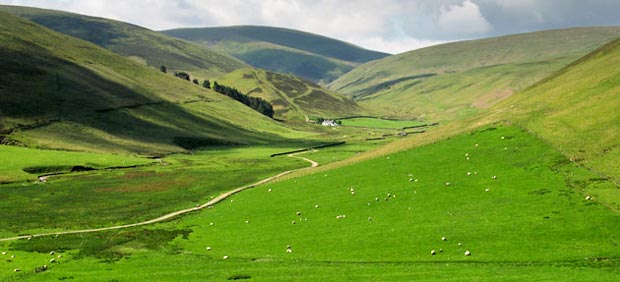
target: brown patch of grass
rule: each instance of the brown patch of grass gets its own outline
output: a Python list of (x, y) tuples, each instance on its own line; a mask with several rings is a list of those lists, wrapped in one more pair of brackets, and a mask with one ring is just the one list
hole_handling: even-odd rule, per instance
[(476, 101), (471, 104), (477, 108), (483, 109), (486, 109), (503, 100), (511, 96), (514, 92), (514, 91), (510, 89), (506, 89), (502, 91), (498, 90), (486, 94), (481, 97)]

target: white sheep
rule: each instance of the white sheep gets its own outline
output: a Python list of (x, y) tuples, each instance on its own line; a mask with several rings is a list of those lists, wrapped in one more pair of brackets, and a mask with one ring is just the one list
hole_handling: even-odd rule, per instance
[(293, 219), (291, 223), (294, 225), (296, 224), (296, 221), (294, 220)]
[(268, 192), (271, 192), (273, 190), (270, 188), (269, 187)]
[(351, 195), (355, 195), (355, 192), (353, 191), (352, 190)]
[(489, 192), (490, 190), (491, 189), (487, 188), (486, 187), (485, 192)]
[(471, 172), (467, 172), (467, 176), (471, 176), (473, 174)]
[(1, 255), (6, 255), (8, 253), (5, 251), (1, 253), (3, 254)]
[(436, 254), (435, 250), (431, 250), (431, 255), (435, 255)]
[(468, 250), (467, 249), (464, 253), (465, 256), (470, 256), (471, 254), (472, 253)]
[(585, 200), (590, 200), (592, 197), (588, 195), (588, 196), (585, 197)]
[(51, 263), (55, 263), (56, 260), (53, 258), (48, 261)]
[(54, 253), (56, 252), (52, 251), (48, 254), (53, 255), (54, 255)]
[(317, 204), (316, 203), (314, 207), (316, 208), (319, 208), (319, 205)]
[(292, 249), (286, 249), (286, 253), (292, 253)]
[(297, 210), (296, 215), (300, 216), (302, 214), (299, 210), (298, 212)]
[(15, 255), (11, 255), (11, 259), (14, 259), (15, 257)]
[(229, 258), (230, 257), (226, 255), (222, 257), (224, 258), (222, 259), (226, 259), (225, 260)]
[(372, 221), (372, 217), (368, 217), (368, 221)]
[(248, 224), (251, 222), (248, 220), (246, 220), (245, 223)]
[(214, 222), (210, 222), (209, 226), (210, 224), (210, 226), (214, 226)]
[(17, 272), (19, 272), (22, 271), (18, 268), (16, 268), (12, 271)]
[(441, 237), (442, 242), (443, 241), (447, 241), (447, 239), (444, 235), (443, 237)]
[(211, 251), (213, 249), (209, 246), (207, 246), (206, 249), (207, 251)]
[(445, 185), (446, 186), (451, 186), (451, 183), (450, 182), (446, 182)]
[(494, 181), (495, 180), (497, 179), (497, 175), (496, 177), (495, 175), (491, 177)]

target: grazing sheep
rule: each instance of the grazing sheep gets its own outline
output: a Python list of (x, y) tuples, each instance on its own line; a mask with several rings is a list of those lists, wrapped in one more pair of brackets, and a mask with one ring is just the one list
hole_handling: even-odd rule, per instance
[(495, 180), (497, 179), (497, 175), (496, 177), (495, 175), (491, 177), (494, 181)]
[(229, 258), (230, 257), (226, 255), (222, 257), (224, 258), (222, 259), (226, 259), (225, 260)]
[(443, 237), (441, 237), (442, 242), (443, 241), (447, 241), (447, 239), (444, 235)]
[(268, 192), (271, 192), (273, 190), (270, 188), (269, 187)]
[(466, 160), (470, 160), (469, 156), (468, 158), (467, 156)]
[(414, 182), (418, 182), (418, 179), (414, 179)]
[(354, 192), (355, 191), (354, 188), (350, 188), (350, 192)]
[(503, 136), (501, 136), (501, 139), (504, 140), (506, 138)]
[(469, 153), (467, 153), (466, 152), (465, 157), (469, 157)]
[(2, 252), (2, 255), (6, 255), (7, 254), (6, 250), (5, 252)]
[(296, 221), (294, 220), (291, 222), (294, 226), (296, 223)]
[(473, 174), (471, 172), (467, 172), (467, 176), (471, 176)]
[(439, 252), (442, 253), (443, 251), (442, 247), (441, 249), (440, 247)]
[(585, 200), (590, 200), (592, 197), (588, 195), (588, 196), (585, 197)]
[(15, 255), (11, 255), (11, 259), (14, 259), (15, 257)]
[(475, 146), (476, 147), (478, 147), (480, 145), (476, 143)]
[(296, 215), (300, 216), (302, 214), (299, 210), (298, 212), (297, 210)]
[(471, 254), (472, 253), (468, 250), (467, 249), (464, 253), (465, 256), (470, 256)]
[(316, 208), (319, 208), (319, 205), (317, 204), (316, 203), (314, 207)]
[(246, 220), (245, 223), (248, 224), (251, 222), (248, 220)]
[(375, 201), (379, 201), (379, 197), (375, 197)]
[(286, 253), (292, 253), (292, 249), (286, 249)]
[(214, 226), (214, 223), (212, 222), (211, 221), (209, 225), (211, 226)]
[(32, 240), (32, 237), (28, 237), (27, 239), (28, 241)]
[(206, 248), (207, 251), (211, 251), (213, 249), (209, 246), (207, 247)]
[(58, 258), (62, 258), (62, 255), (59, 254), (57, 257)]
[(22, 271), (18, 268), (16, 268), (12, 271), (17, 272), (19, 272)]
[(413, 178), (409, 178), (409, 182), (413, 182), (415, 180)]
[(355, 192), (353, 191), (352, 190), (351, 195), (355, 195)]
[(431, 255), (435, 255), (436, 254), (435, 250), (431, 250)]
[(489, 192), (490, 190), (491, 189), (487, 188), (486, 187), (485, 192)]
[(459, 242), (457, 245), (460, 246), (462, 246), (462, 243)]
[(53, 258), (49, 260), (50, 263), (54, 263), (57, 261)]
[(368, 221), (372, 221), (372, 217), (368, 217)]
[(451, 186), (451, 183), (450, 182), (446, 182), (445, 185), (446, 186)]
[(54, 255), (54, 253), (56, 252), (52, 251), (48, 254), (53, 255)]

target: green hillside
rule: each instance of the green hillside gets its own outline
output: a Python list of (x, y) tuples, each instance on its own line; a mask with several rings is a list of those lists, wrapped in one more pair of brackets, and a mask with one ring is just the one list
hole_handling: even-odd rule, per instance
[(573, 161), (591, 168), (605, 176), (612, 177), (616, 182), (620, 180), (620, 112), (618, 108), (620, 104), (620, 40), (614, 40), (531, 87), (493, 108), (494, 116), (504, 116), (520, 124), (550, 143), (566, 155)]
[(541, 79), (609, 41), (620, 36), (620, 27), (594, 27), (544, 31), (477, 40), (451, 43), (429, 47), (392, 56), (362, 65), (330, 84), (330, 89), (352, 96), (362, 104), (380, 112), (387, 112), (404, 116), (429, 116), (434, 120), (447, 120), (469, 116), (491, 106)]
[(158, 68), (163, 64), (171, 70), (185, 71), (206, 76), (216, 76), (247, 66), (240, 61), (229, 56), (214, 52), (195, 44), (127, 23), (107, 19), (92, 17), (59, 11), (13, 6), (0, 6), (0, 11), (8, 12), (31, 20), (39, 24), (59, 32), (83, 39), (144, 64)]
[(315, 81), (327, 83), (342, 75), (361, 63), (382, 58), (389, 54), (367, 50), (345, 42), (322, 36), (305, 32), (281, 28), (257, 26), (233, 26), (231, 27), (197, 28), (189, 28), (161, 31), (166, 34), (202, 44), (217, 51), (231, 55), (255, 67), (282, 73), (289, 73)]
[(272, 120), (229, 98), (150, 67), (144, 66), (88, 42), (55, 32), (24, 19), (3, 13), (0, 19), (0, 132), (4, 143), (20, 143), (30, 146), (98, 151), (150, 153), (176, 151), (209, 145), (260, 143), (281, 140), (283, 135), (300, 137), (299, 134), (283, 127)]
[(276, 118), (287, 120), (296, 120), (301, 121), (306, 120), (304, 116), (337, 117), (349, 116), (362, 114), (365, 112), (353, 100), (331, 91), (327, 90), (316, 84), (307, 80), (296, 77), (292, 75), (282, 74), (256, 69), (241, 69), (218, 78), (217, 82), (226, 85), (232, 85), (240, 91), (249, 95), (262, 98), (270, 102), (274, 107)]

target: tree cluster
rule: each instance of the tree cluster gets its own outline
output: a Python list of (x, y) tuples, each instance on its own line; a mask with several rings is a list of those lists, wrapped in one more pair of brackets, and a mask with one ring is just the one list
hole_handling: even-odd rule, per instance
[(174, 74), (175, 76), (185, 80), (190, 81), (190, 75), (188, 73), (184, 72), (174, 72)]
[(213, 82), (213, 90), (217, 92), (228, 96), (244, 104), (266, 116), (273, 118), (274, 111), (271, 104), (265, 100), (257, 97), (252, 97), (244, 94), (240, 92), (234, 88), (218, 84), (217, 82)]

